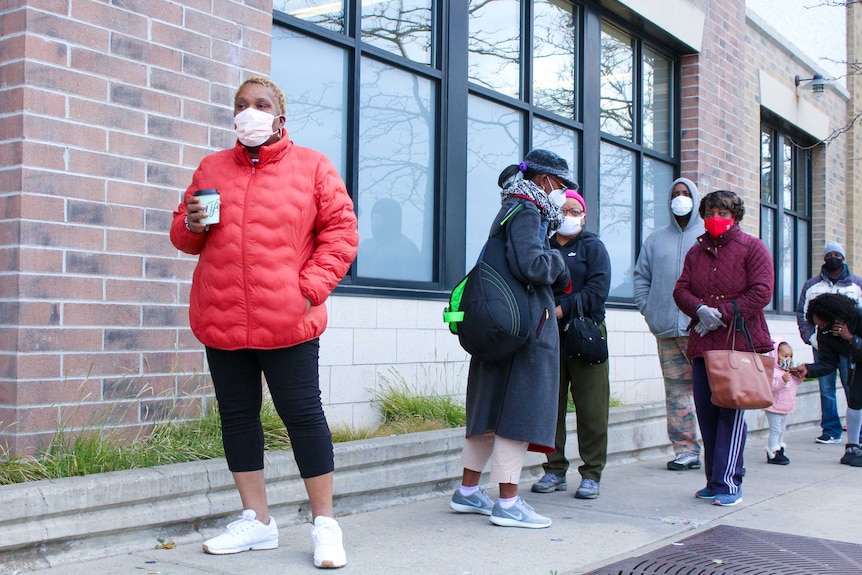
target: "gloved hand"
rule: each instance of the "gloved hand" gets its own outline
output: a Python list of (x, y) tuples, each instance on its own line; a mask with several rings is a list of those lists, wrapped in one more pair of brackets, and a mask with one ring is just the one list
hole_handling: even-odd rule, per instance
[(818, 349), (817, 335), (817, 331), (816, 330), (814, 331), (809, 339), (809, 343), (811, 344), (814, 349)]
[(700, 321), (708, 331), (712, 331), (721, 327), (726, 327), (726, 324), (722, 320), (720, 311), (718, 309), (709, 307), (705, 305), (701, 305), (696, 311), (698, 317)]
[(706, 329), (706, 328), (702, 322), (699, 322), (695, 325), (694, 330), (695, 332), (702, 337), (706, 335), (705, 334), (709, 332), (711, 330)]

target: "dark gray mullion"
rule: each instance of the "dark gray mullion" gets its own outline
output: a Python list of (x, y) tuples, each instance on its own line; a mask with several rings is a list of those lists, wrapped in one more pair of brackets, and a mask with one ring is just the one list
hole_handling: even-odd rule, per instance
[[(600, 151), (601, 138), (600, 131), (600, 65), (599, 67), (601, 44), (601, 21), (600, 13), (592, 7), (584, 5), (583, 48), (584, 56), (582, 61), (590, 64), (582, 66), (583, 77), (582, 82), (583, 118), (582, 153), (583, 177), (582, 192), (587, 203), (587, 212), (601, 215), (598, 207)], [(599, 219), (588, 219), (588, 229), (596, 232), (599, 228)]]
[[(347, 114), (345, 140), (348, 144), (348, 148), (345, 152), (345, 157), (347, 161), (346, 172), (348, 179), (347, 185), (356, 207), (359, 205), (358, 191), (358, 179), (359, 163), (358, 159), (359, 149), (358, 136), (360, 132), (359, 127), (359, 107), (361, 56), (359, 35), (361, 30), (360, 21), (361, 16), (359, 6), (360, 0), (348, 0), (345, 17), (346, 34), (352, 41), (352, 46), (347, 49), (352, 51), (349, 61), (346, 110)], [(356, 283), (356, 260), (351, 266), (351, 275), (354, 283)]]
[(460, 0), (444, 1), (442, 26), (446, 32), (443, 36), (445, 43), (441, 45), (443, 53), (441, 62), (443, 103), (441, 101), (441, 177), (439, 187), (442, 196), (440, 204), (441, 233), (438, 239), (442, 256), (442, 289), (448, 289), (461, 279), (467, 266), (464, 250), (466, 243), (467, 134), (468, 128), (468, 99), (469, 17), (468, 1)]

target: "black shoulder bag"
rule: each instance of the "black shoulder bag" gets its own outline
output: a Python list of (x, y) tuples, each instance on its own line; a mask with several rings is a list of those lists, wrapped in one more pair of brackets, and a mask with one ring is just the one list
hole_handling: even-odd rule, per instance
[(609, 355), (607, 341), (598, 324), (590, 317), (584, 314), (580, 293), (578, 293), (569, 318), (562, 331), (561, 344), (562, 352), (569, 357), (576, 358), (589, 365), (601, 364), (608, 360)]

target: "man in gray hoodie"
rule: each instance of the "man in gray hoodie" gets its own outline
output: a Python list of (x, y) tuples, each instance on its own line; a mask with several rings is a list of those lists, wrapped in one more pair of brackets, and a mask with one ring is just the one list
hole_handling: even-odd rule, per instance
[(633, 272), (635, 302), (657, 340), (658, 353), (664, 381), (667, 413), (667, 431), (675, 453), (675, 459), (667, 463), (668, 470), (700, 469), (700, 446), (697, 439), (695, 413), (693, 403), (691, 366), (685, 354), (689, 335), (688, 328), (691, 319), (676, 307), (672, 294), (682, 269), (686, 254), (704, 232), (703, 221), (698, 212), (700, 198), (696, 184), (685, 178), (678, 178), (672, 184), (666, 203), (671, 217), (668, 225), (654, 231), (645, 239)]

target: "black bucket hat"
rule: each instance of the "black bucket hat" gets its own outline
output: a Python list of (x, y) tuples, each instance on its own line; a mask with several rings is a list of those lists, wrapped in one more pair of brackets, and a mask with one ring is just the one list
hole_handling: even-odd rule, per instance
[(578, 190), (579, 186), (575, 181), (573, 176), (565, 159), (553, 152), (542, 149), (534, 149), (527, 154), (519, 166), (522, 173), (529, 169), (544, 174), (552, 175), (558, 178), (566, 185), (568, 189)]

